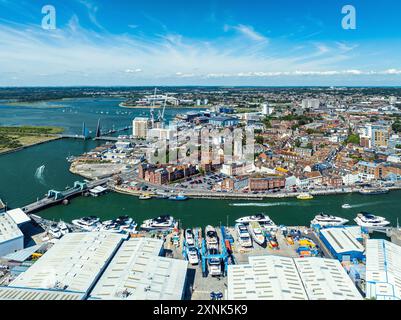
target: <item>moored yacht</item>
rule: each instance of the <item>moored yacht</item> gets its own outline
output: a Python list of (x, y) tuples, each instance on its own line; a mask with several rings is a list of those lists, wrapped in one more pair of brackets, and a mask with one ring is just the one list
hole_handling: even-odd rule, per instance
[(218, 236), (215, 228), (209, 225), (205, 229), (205, 235), (207, 248), (210, 249), (208, 250), (213, 249), (218, 250), (219, 246), (218, 241)]
[(245, 248), (249, 248), (253, 246), (252, 240), (247, 228), (246, 227), (245, 225), (241, 223), (237, 223), (235, 226), (235, 229), (238, 237), (238, 241), (241, 246)]
[(195, 240), (194, 235), (192, 229), (186, 229), (185, 232), (185, 239), (188, 246), (194, 246), (195, 244)]
[(257, 215), (243, 217), (236, 220), (237, 223), (249, 224), (251, 222), (258, 222), (261, 224), (275, 225), (271, 219), (270, 218), (270, 217), (263, 214), (255, 214)]
[(332, 226), (339, 226), (344, 225), (349, 222), (349, 220), (339, 217), (322, 213), (319, 213), (321, 214), (315, 216), (315, 217), (311, 222), (312, 225), (319, 225), (323, 227)]
[(94, 216), (90, 216), (88, 217), (84, 217), (80, 219), (73, 220), (72, 223), (76, 226), (81, 228), (86, 231), (92, 231), (96, 230), (99, 226), (100, 224), (100, 220), (98, 217)]
[(372, 214), (365, 212), (360, 212), (354, 220), (359, 226), (367, 228), (384, 227), (388, 226), (391, 223), (384, 218), (385, 217), (376, 216)]
[(167, 230), (172, 229), (176, 227), (176, 223), (173, 217), (168, 215), (164, 215), (166, 216), (161, 216), (154, 219), (145, 220), (143, 224), (141, 225), (141, 229), (149, 231), (150, 230)]
[(253, 221), (249, 224), (249, 228), (248, 226), (251, 235), (254, 241), (261, 246), (263, 246), (265, 243), (266, 239), (263, 233), (262, 227), (261, 226), (258, 222), (254, 221)]
[(58, 224), (54, 224), (49, 228), (48, 233), (55, 239), (59, 239), (63, 236), (58, 226), (56, 225)]
[(197, 249), (194, 247), (187, 247), (186, 250), (187, 255), (189, 263), (192, 265), (196, 265), (199, 264), (199, 258)]
[(61, 221), (60, 221), (57, 226), (60, 230), (61, 234), (64, 235), (68, 234), (70, 231), (68, 227), (65, 222)]

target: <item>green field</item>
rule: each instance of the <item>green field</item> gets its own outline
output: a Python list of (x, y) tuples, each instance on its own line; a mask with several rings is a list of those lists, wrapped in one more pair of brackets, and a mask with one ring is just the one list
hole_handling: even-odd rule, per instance
[(32, 145), (43, 142), (55, 139), (56, 137), (55, 135), (63, 132), (63, 128), (55, 127), (47, 127), (25, 126), (20, 127), (0, 127), (0, 152), (5, 152), (20, 148), (26, 146)]

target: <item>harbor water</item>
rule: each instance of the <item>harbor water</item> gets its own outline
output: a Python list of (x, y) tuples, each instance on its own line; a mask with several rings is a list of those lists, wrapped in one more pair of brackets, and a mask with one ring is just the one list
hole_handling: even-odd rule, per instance
[[(97, 198), (83, 197), (72, 199), (71, 204), (67, 206), (59, 205), (36, 213), (46, 219), (70, 221), (83, 216), (94, 215), (98, 216), (103, 220), (108, 220), (121, 215), (130, 215), (138, 222), (164, 214), (169, 214), (180, 220), (183, 226), (198, 226), (228, 224), (232, 225), (237, 218), (257, 213), (266, 213), (278, 224), (291, 225), (309, 225), (311, 219), (317, 214), (323, 212), (347, 218), (352, 222), (358, 212), (367, 211), (387, 218), (395, 227), (397, 218), (401, 218), (401, 191), (394, 191), (384, 195), (366, 196), (355, 194), (317, 197), (310, 201), (301, 201), (294, 199), (271, 199), (263, 201), (209, 200), (192, 199), (180, 202), (158, 199), (142, 201), (135, 197), (115, 193), (111, 193)], [(69, 172), (69, 164), (66, 157), (79, 155), (96, 147), (102, 142), (62, 139), (28, 148), (21, 151), (0, 156), (0, 197), (11, 208), (21, 207), (43, 197), (48, 190), (53, 189), (61, 191), (82, 178)], [(128, 110), (117, 107), (120, 100), (116, 99), (111, 100), (77, 99), (59, 102), (64, 105), (51, 109), (48, 104), (37, 107), (0, 106), (1, 118), (0, 125), (48, 125), (65, 127), (67, 133), (79, 135), (83, 120), (87, 126), (95, 130), (98, 117), (105, 124), (105, 128), (120, 127), (129, 125), (133, 117), (143, 115), (144, 110)], [(170, 118), (177, 112), (182, 114), (183, 110), (169, 110), (168, 114)], [(352, 209), (341, 209), (343, 203), (350, 203)], [(62, 110), (75, 110), (71, 112)]]

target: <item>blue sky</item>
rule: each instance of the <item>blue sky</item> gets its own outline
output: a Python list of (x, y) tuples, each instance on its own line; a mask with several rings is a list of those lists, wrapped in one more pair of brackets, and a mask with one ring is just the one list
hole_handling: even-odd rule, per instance
[[(401, 0), (351, 0), (347, 1), (299, 0), (207, 0), (197, 1), (169, 0), (138, 1), (74, 0), (0, 0), (0, 86), (65, 85), (261, 85), (269, 86), (302, 85), (401, 85)], [(357, 30), (343, 30), (341, 23), (343, 16), (340, 9), (349, 4), (356, 8)], [(56, 30), (41, 29), (42, 7), (49, 4), (56, 8)]]

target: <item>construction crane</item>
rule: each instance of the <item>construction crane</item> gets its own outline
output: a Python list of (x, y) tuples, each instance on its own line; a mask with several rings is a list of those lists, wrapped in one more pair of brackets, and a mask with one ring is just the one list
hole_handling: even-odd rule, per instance
[(165, 111), (168, 98), (168, 94), (166, 94), (165, 97), (164, 102), (163, 109), (161, 112), (159, 109), (158, 120), (161, 124), (162, 127), (164, 127), (165, 117), (164, 119), (165, 113)]

